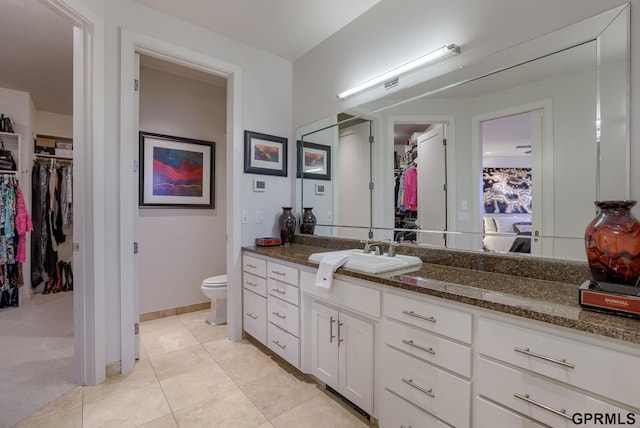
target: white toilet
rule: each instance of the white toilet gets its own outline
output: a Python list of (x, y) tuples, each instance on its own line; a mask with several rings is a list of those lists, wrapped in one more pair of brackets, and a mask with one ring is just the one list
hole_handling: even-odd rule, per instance
[(207, 317), (207, 322), (212, 325), (225, 324), (227, 323), (227, 274), (207, 278), (202, 282), (201, 289), (204, 295), (211, 299), (211, 311)]

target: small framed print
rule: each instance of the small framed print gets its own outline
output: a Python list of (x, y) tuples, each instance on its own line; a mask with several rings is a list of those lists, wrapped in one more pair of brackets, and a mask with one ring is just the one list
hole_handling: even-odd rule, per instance
[(140, 131), (139, 135), (140, 165), (139, 188), (139, 207), (146, 207), (214, 208), (214, 190), (215, 176), (214, 172), (215, 158), (215, 146), (214, 142), (150, 133)]
[(287, 176), (287, 138), (274, 136), (250, 131), (245, 131), (244, 136), (244, 172), (248, 173), (281, 176)]
[(297, 178), (304, 178), (324, 180), (331, 180), (331, 146), (323, 145), (307, 142), (297, 141)]
[(315, 184), (315, 194), (318, 195), (324, 195), (325, 193), (325, 184)]

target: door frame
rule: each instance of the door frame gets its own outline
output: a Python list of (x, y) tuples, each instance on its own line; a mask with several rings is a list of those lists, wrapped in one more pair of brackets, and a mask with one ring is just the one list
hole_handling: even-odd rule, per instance
[[(241, 193), (243, 143), (241, 123), (241, 68), (237, 65), (127, 29), (121, 29), (120, 56), (120, 189), (120, 261), (121, 365), (123, 374), (132, 372), (135, 362), (136, 337), (135, 326), (140, 313), (135, 298), (138, 288), (137, 259), (133, 257), (135, 226), (138, 208), (134, 198), (138, 176), (134, 169), (134, 162), (137, 157), (138, 128), (134, 122), (135, 95), (133, 84), (135, 76), (135, 54), (140, 53), (208, 73), (220, 75), (227, 78), (227, 195), (226, 199), (227, 237), (226, 247), (228, 284), (227, 298), (228, 316), (228, 337), (235, 342), (242, 339), (241, 287), (233, 284), (240, 284), (241, 223), (235, 219), (240, 217), (240, 199), (232, 196)], [(132, 145), (125, 142), (137, 142)]]
[[(532, 173), (532, 186), (541, 190), (539, 195), (543, 195), (534, 200), (534, 209), (540, 211), (532, 213), (532, 229), (543, 236), (553, 236), (554, 224), (554, 166), (553, 147), (554, 143), (553, 136), (553, 105), (551, 99), (545, 99), (509, 107), (484, 113), (479, 115), (472, 116), (472, 177), (477, 178), (476, 189), (472, 196), (472, 224), (473, 230), (479, 238), (477, 245), (482, 249), (483, 215), (483, 186), (482, 182), (483, 160), (483, 155), (480, 131), (481, 127), (481, 122), (499, 118), (538, 110), (542, 110), (542, 123), (543, 129), (541, 133), (542, 143), (538, 154), (532, 161), (532, 171), (541, 171), (544, 165), (544, 174)], [(544, 242), (540, 251), (543, 256), (549, 252)], [(535, 208), (536, 205), (543, 208)]]

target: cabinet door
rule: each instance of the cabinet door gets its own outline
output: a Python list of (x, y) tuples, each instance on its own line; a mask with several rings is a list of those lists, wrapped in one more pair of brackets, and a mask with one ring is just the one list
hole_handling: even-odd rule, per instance
[(367, 412), (371, 412), (373, 407), (372, 398), (374, 370), (374, 331), (372, 323), (357, 318), (340, 311), (337, 336), (339, 355), (339, 392)]
[(338, 321), (338, 312), (316, 302), (313, 302), (311, 311), (312, 319), (311, 329), (312, 339), (311, 347), (312, 355), (312, 374), (320, 380), (333, 388), (338, 389), (338, 339), (337, 335)]

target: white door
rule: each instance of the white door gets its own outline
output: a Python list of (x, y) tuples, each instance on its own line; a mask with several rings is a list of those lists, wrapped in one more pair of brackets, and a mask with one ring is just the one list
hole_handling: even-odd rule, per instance
[(374, 368), (374, 333), (372, 324), (344, 313), (340, 312), (339, 316), (338, 331), (339, 363), (339, 392), (345, 397), (367, 412), (371, 412), (373, 407), (372, 399)]
[(312, 316), (312, 343), (311, 347), (312, 355), (312, 374), (320, 380), (330, 386), (337, 389), (338, 385), (338, 313), (339, 312), (313, 301), (311, 314)]
[[(134, 321), (136, 326), (135, 333), (135, 358), (140, 359), (140, 338), (139, 334), (140, 312), (140, 306), (139, 271), (139, 259), (138, 255), (139, 235), (139, 230), (138, 221), (133, 221), (134, 245), (133, 266), (134, 290)], [(135, 66), (134, 70), (135, 76), (135, 86), (133, 116), (133, 123), (135, 131), (139, 131), (139, 106), (140, 58), (140, 53), (135, 53)], [(138, 219), (139, 215), (138, 210), (138, 201), (139, 193), (138, 186), (134, 186), (133, 193), (133, 204), (135, 212), (134, 218)], [(139, 157), (138, 152), (134, 150), (134, 174), (138, 174)]]
[[(446, 217), (447, 219), (446, 160), (445, 129), (444, 124), (435, 124), (427, 131), (418, 137), (418, 156), (417, 160), (418, 182), (418, 225), (420, 229), (435, 231), (447, 231)], [(425, 233), (419, 233), (419, 242), (440, 246), (446, 246), (446, 236), (442, 233)]]

